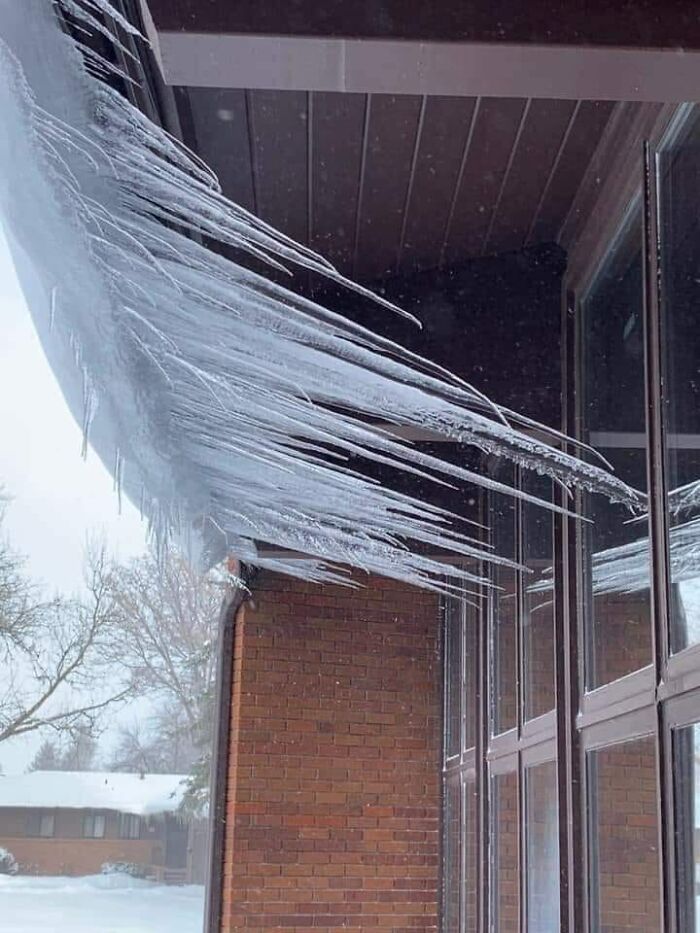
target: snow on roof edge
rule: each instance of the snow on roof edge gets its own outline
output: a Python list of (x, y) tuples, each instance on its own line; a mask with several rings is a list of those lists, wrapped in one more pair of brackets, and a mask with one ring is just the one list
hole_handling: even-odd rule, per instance
[(186, 775), (139, 774), (111, 772), (93, 772), (35, 771), (22, 776), (0, 777), (0, 808), (91, 809), (110, 810), (144, 816), (177, 811), (183, 798)]

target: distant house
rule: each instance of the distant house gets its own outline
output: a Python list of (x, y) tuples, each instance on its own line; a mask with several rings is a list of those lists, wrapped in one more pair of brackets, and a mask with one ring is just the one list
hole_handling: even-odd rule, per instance
[(11, 850), (24, 874), (77, 876), (99, 873), (104, 863), (127, 862), (143, 867), (148, 878), (171, 883), (195, 882), (193, 867), (199, 860), (195, 854), (201, 834), (196, 823), (182, 817), (177, 811), (182, 800), (184, 775), (174, 775), (89, 772), (38, 771), (16, 777), (0, 777), (0, 846)]

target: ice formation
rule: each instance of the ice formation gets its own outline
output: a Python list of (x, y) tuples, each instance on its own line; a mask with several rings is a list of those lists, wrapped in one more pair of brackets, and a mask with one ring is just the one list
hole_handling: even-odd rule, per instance
[[(578, 485), (635, 506), (639, 496), (601, 467), (563, 453), (538, 438), (530, 422), (494, 405), (471, 386), (354, 323), (205, 247), (206, 239), (238, 248), (276, 268), (315, 270), (366, 295), (363, 288), (345, 281), (327, 262), (224, 198), (211, 171), (102, 79), (114, 66), (103, 62), (76, 37), (97, 30), (114, 42), (113, 23), (134, 31), (104, 0), (0, 0), (0, 212), (30, 309), (52, 365), (86, 438), (114, 473), (116, 486), (146, 510), (156, 534), (198, 535), (218, 557), (227, 550), (244, 561), (314, 580), (344, 579), (348, 566), (428, 586), (440, 586), (446, 575), (474, 582), (474, 573), (426, 555), (443, 550), (459, 557), (500, 560), (440, 509), (369, 480), (351, 458), (365, 458), (452, 483), (468, 482), (519, 495), (484, 476), (428, 455), (393, 436), (387, 425), (418, 427), (507, 458), (569, 486)], [(60, 22), (65, 13), (79, 26), (70, 32)], [(260, 549), (265, 544), (277, 547), (276, 557)]]

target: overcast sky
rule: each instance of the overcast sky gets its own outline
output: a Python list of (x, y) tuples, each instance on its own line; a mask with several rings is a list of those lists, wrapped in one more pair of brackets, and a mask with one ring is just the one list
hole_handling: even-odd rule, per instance
[[(35, 333), (15, 275), (9, 251), (0, 226), (0, 314), (3, 322), (0, 343), (0, 483), (11, 498), (3, 531), (14, 547), (27, 556), (29, 573), (52, 591), (71, 593), (81, 589), (84, 544), (88, 535), (103, 533), (109, 549), (122, 560), (143, 552), (145, 545), (145, 526), (135, 508), (124, 498), (120, 515), (111, 477), (95, 453), (89, 452), (85, 462), (81, 457), (81, 431), (70, 414)], [(3, 743), (0, 749), (0, 764), (7, 773), (24, 767), (36, 743), (27, 741), (17, 744)]]

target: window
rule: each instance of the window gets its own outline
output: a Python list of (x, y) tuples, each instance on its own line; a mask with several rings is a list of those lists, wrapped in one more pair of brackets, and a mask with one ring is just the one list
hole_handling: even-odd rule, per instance
[(491, 779), (491, 844), (492, 848), (491, 919), (490, 927), (491, 933), (516, 933), (519, 929), (519, 827), (518, 776), (516, 772), (493, 775)]
[(671, 581), (671, 603), (670, 648), (674, 653), (700, 641), (700, 565), (694, 557), (700, 538), (700, 335), (697, 312), (700, 295), (700, 226), (694, 203), (700, 193), (700, 120), (695, 115), (681, 127), (674, 143), (661, 155), (660, 166), (662, 261), (661, 313), (662, 317), (662, 347), (665, 379), (664, 390), (665, 442)]
[(121, 813), (119, 823), (120, 838), (127, 839), (139, 839), (141, 831), (141, 818), (137, 815), (133, 814)]
[[(637, 515), (597, 496), (579, 495), (573, 507), (594, 522), (568, 518), (494, 494), (485, 509), (492, 544), (524, 569), (497, 567), (492, 574), (493, 587), (474, 614), (472, 649), (462, 633), (463, 666), (458, 675), (446, 668), (445, 692), (462, 697), (464, 722), (475, 722), (475, 740), (445, 765), (447, 800), (457, 800), (457, 771), (461, 771), (464, 792), (456, 835), (443, 856), (456, 861), (452, 929), (494, 933), (556, 933), (566, 917), (568, 928), (593, 933), (689, 933), (700, 928), (700, 512), (700, 223), (695, 206), (700, 199), (700, 107), (681, 107), (661, 144), (648, 157), (649, 167), (599, 262), (567, 297), (565, 341), (567, 429), (611, 464), (618, 476), (643, 494)], [(521, 468), (518, 486), (544, 500), (559, 492)], [(465, 670), (471, 665), (474, 691), (463, 691)]]
[(460, 933), (461, 881), (462, 846), (461, 823), (461, 792), (459, 775), (455, 774), (445, 780), (443, 825), (444, 839), (444, 860), (446, 868), (443, 879), (443, 927), (446, 933)]
[(463, 633), (462, 614), (458, 603), (452, 601), (448, 607), (445, 631), (445, 661), (448, 681), (457, 688), (445, 693), (445, 755), (449, 759), (459, 755), (461, 747), (461, 736), (463, 681)]
[(527, 768), (525, 776), (526, 824), (526, 889), (527, 929), (533, 933), (552, 933), (559, 929), (559, 895), (560, 889), (558, 837), (557, 772), (555, 761), (547, 761)]
[(660, 929), (660, 866), (658, 836), (656, 753), (654, 737), (650, 736), (593, 750), (588, 753), (588, 788), (590, 891), (590, 930), (594, 933), (622, 933), (632, 927), (640, 933), (658, 933)]
[(443, 929), (452, 933), (478, 933), (477, 905), (478, 803), (476, 779), (474, 771), (474, 747), (477, 737), (478, 717), (477, 713), (478, 645), (479, 615), (477, 605), (469, 598), (465, 600), (449, 599), (445, 607), (445, 683), (451, 685), (445, 691), (445, 772), (443, 798), (443, 858), (444, 862), (442, 907)]
[(83, 838), (104, 838), (106, 826), (106, 818), (104, 814), (89, 812), (83, 817)]
[[(619, 477), (643, 493), (647, 491), (643, 317), (641, 212), (637, 209), (623, 230), (580, 306), (580, 395), (581, 439), (587, 441), (610, 463)], [(584, 512), (593, 522), (581, 530), (584, 581), (581, 588), (586, 601), (585, 632), (585, 684), (592, 690), (652, 663), (652, 638), (649, 585), (649, 549), (647, 524), (643, 519), (632, 523), (627, 509), (594, 495), (586, 500)]]
[(698, 922), (698, 902), (697, 895), (700, 876), (700, 724), (695, 723), (673, 730), (673, 760), (675, 815), (678, 829), (675, 835), (675, 854), (677, 875), (676, 894), (676, 906), (679, 928), (683, 930), (696, 930)]
[(51, 811), (45, 811), (35, 810), (29, 812), (27, 823), (27, 835), (36, 837), (47, 838), (52, 838), (55, 834), (55, 814)]
[[(554, 666), (555, 662), (554, 629), (554, 602), (551, 576), (553, 563), (553, 528), (552, 515), (541, 507), (529, 502), (522, 505), (523, 527), (523, 562), (529, 573), (524, 576), (523, 609), (522, 621), (524, 716), (529, 719), (543, 715), (555, 707)], [(524, 491), (546, 501), (552, 500), (551, 481), (541, 477), (526, 476), (523, 480)]]
[[(491, 659), (494, 687), (490, 699), (493, 733), (501, 733), (514, 728), (517, 724), (517, 647), (518, 577), (516, 571), (507, 566), (498, 566), (493, 570), (495, 587), (491, 596)], [(516, 562), (518, 555), (517, 549), (516, 524), (517, 513), (514, 500), (509, 497), (496, 495), (491, 498), (490, 517), (494, 550)]]

